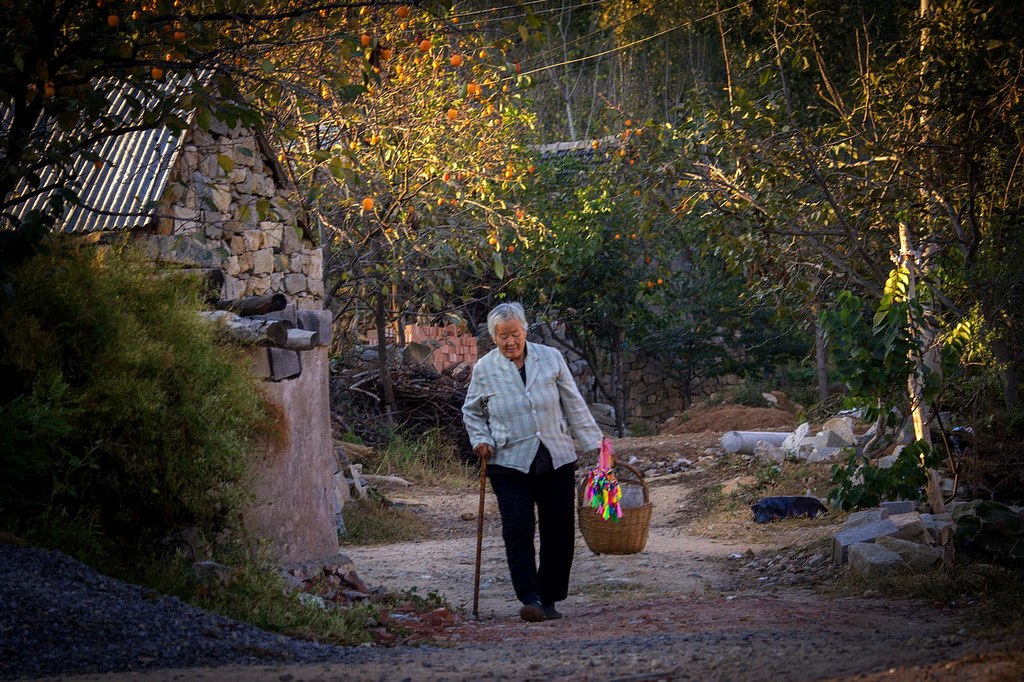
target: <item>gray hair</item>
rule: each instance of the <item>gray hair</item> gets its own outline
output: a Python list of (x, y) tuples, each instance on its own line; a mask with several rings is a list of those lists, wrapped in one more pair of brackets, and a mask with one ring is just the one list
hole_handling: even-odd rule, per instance
[(511, 302), (507, 303), (501, 303), (494, 307), (489, 313), (487, 319), (488, 332), (493, 340), (495, 337), (497, 325), (503, 322), (514, 320), (518, 321), (522, 326), (525, 333), (527, 329), (527, 322), (524, 309), (521, 303), (517, 302)]

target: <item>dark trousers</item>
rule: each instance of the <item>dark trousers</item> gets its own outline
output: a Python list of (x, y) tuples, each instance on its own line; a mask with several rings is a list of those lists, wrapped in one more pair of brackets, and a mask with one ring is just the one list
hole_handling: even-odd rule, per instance
[[(574, 511), (575, 466), (571, 463), (545, 473), (524, 473), (507, 467), (488, 466), (487, 473), (498, 504), (502, 522), (502, 532), (512, 581), (516, 596), (523, 603), (539, 601), (548, 606), (567, 598), (569, 578), (574, 553), (575, 531)], [(536, 559), (534, 540), (535, 527), (539, 529), (539, 566)]]

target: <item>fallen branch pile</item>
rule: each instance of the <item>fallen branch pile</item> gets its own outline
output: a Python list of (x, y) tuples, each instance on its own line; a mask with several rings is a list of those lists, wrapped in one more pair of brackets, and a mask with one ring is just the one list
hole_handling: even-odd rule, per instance
[[(440, 429), (459, 445), (460, 455), (465, 456), (471, 453), (462, 420), (461, 409), (469, 383), (470, 369), (465, 365), (441, 372), (426, 364), (404, 364), (396, 361), (388, 364), (395, 400), (393, 415), (394, 422), (417, 430)], [(360, 436), (368, 443), (376, 443), (378, 434), (386, 419), (384, 393), (379, 369), (361, 367), (357, 370), (345, 369), (331, 376), (331, 403), (335, 412), (334, 417), (339, 426)]]

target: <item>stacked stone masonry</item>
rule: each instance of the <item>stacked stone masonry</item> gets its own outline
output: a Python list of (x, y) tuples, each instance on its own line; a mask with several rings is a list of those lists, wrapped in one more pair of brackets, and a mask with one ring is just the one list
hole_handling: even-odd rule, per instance
[(150, 256), (156, 261), (220, 270), (226, 275), (222, 297), (228, 299), (282, 292), (301, 309), (320, 309), (324, 292), (322, 252), (304, 235), (284, 181), (254, 130), (238, 125), (231, 127), (213, 120), (209, 132), (193, 125), (186, 137), (158, 212), (159, 217), (155, 232), (144, 237)]

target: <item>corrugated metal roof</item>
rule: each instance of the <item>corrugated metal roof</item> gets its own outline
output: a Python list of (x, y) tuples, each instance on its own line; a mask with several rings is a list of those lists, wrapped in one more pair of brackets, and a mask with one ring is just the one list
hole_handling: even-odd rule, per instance
[[(64, 216), (55, 223), (53, 230), (71, 233), (86, 233), (134, 228), (148, 224), (155, 216), (155, 208), (167, 185), (185, 132), (161, 126), (149, 129), (131, 130), (101, 140), (91, 148), (103, 160), (100, 165), (78, 153), (67, 168), (68, 176), (79, 185), (80, 204), (68, 206)], [(120, 127), (140, 126), (141, 121), (138, 105), (151, 106), (155, 100), (150, 96), (125, 86), (114, 93), (107, 116)], [(11, 211), (16, 218), (21, 218), (34, 209), (43, 209), (51, 193), (43, 193), (20, 204)], [(52, 184), (61, 177), (61, 170), (51, 165), (40, 173), (41, 186)], [(190, 79), (168, 81), (160, 88), (164, 94), (188, 85)], [(58, 132), (56, 139), (73, 140), (81, 131)], [(28, 185), (22, 185), (17, 191), (24, 192)]]

